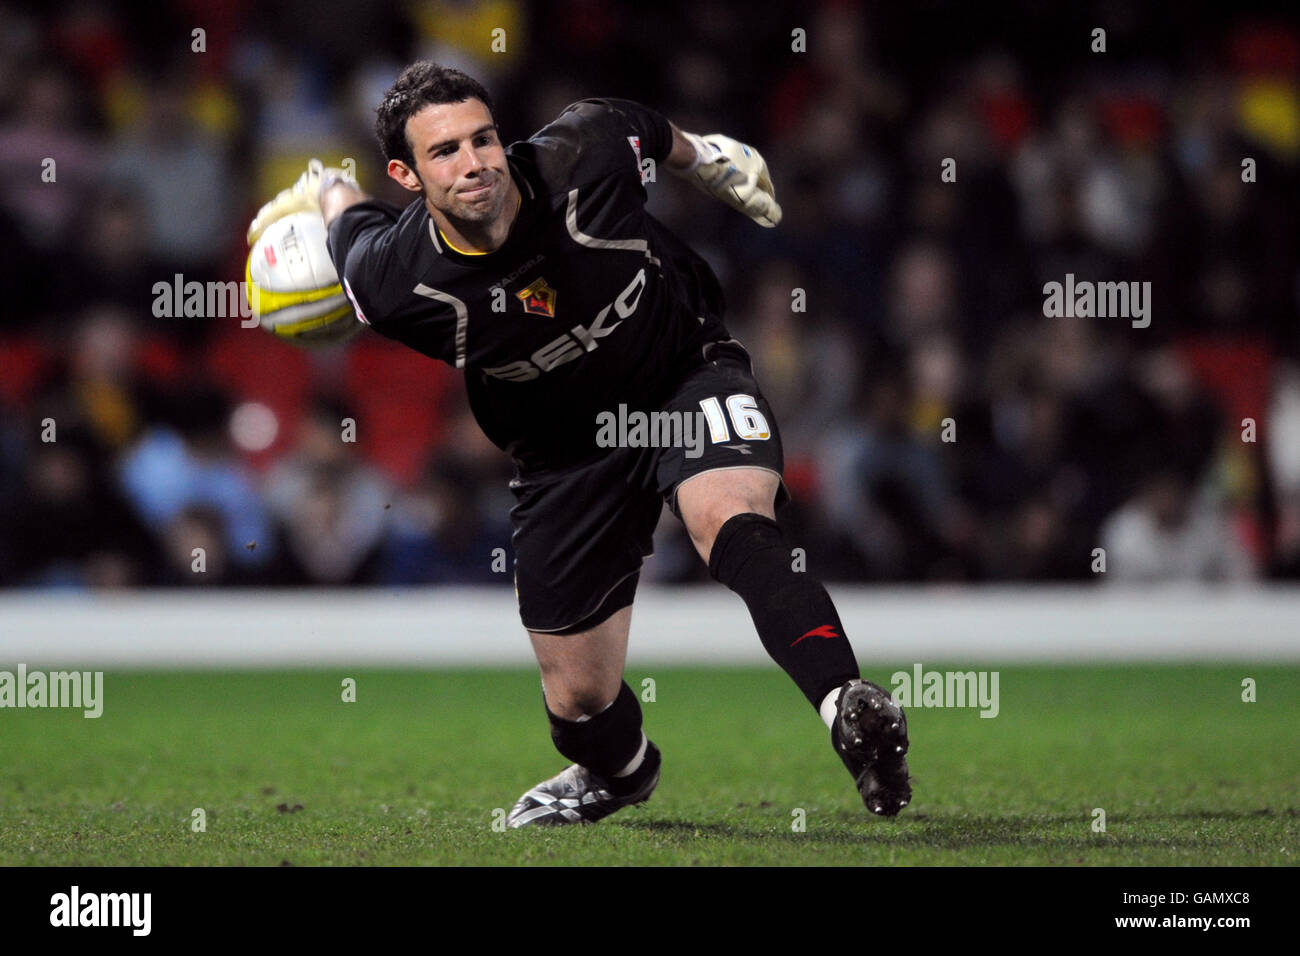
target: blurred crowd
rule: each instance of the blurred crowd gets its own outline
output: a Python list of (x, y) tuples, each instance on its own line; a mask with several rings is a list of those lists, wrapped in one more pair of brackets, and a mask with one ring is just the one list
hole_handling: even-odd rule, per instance
[[(289, 0), (264, 7), (244, 0), (179, 0), (162, 8), (84, 0), (58, 5), (0, 1), (0, 512), (0, 585), (24, 587), (509, 583), (511, 462), (476, 430), (458, 373), (371, 333), (333, 350), (300, 351), (232, 318), (158, 317), (154, 283), (242, 279), (247, 220), (314, 155), (333, 165), (352, 157), (363, 187), (393, 201), (409, 201), (387, 178), (371, 131), (375, 104), (406, 62), (425, 57), (466, 70), (492, 90), (505, 142), (526, 138), (576, 98), (603, 95), (639, 99), (690, 131), (728, 133), (765, 153), (786, 218), (766, 231), (664, 174), (648, 185), (650, 210), (710, 260), (728, 295), (728, 327), (748, 347), (783, 434), (792, 504), (780, 515), (814, 573), (833, 581), (902, 582), (1243, 580), (1300, 577), (1300, 175), (1300, 29), (1263, 11), (1156, 5), (1144, 13), (1097, 2), (1048, 12), (1020, 3), (997, 15), (970, 5), (880, 5), (832, 0), (789, 7), (730, 0), (645, 4), (566, 0), (532, 6), (518, 0)], [(1151, 325), (1142, 329), (1124, 318), (1045, 318), (1043, 284), (1080, 280), (1151, 282)], [(643, 580), (707, 580), (677, 521), (665, 515)]]

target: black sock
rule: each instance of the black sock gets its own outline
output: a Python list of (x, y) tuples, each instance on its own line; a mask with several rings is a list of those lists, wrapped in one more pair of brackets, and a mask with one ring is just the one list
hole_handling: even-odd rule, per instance
[(639, 788), (658, 767), (660, 760), (659, 751), (647, 739), (644, 758), (635, 771), (624, 777), (614, 776), (632, 762), (641, 749), (643, 739), (641, 710), (637, 696), (624, 680), (615, 701), (604, 710), (586, 720), (572, 721), (557, 716), (547, 708), (553, 742), (563, 756), (588, 769), (605, 780), (609, 791), (618, 794), (629, 793)]
[(805, 572), (793, 571), (791, 550), (775, 520), (755, 513), (742, 513), (727, 519), (717, 534), (709, 559), (710, 575), (741, 596), (749, 610), (766, 651), (794, 681), (816, 710), (828, 693), (860, 675), (856, 660), (830, 597), (823, 586)]

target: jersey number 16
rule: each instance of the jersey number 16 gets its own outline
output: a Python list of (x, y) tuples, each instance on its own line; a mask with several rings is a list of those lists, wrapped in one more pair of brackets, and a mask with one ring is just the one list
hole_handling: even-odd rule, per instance
[[(767, 440), (770, 436), (768, 422), (756, 405), (755, 397), (739, 393), (726, 398), (726, 407), (737, 436), (742, 440)], [(718, 397), (710, 397), (699, 402), (708, 423), (712, 442), (718, 444), (731, 440), (726, 418)]]

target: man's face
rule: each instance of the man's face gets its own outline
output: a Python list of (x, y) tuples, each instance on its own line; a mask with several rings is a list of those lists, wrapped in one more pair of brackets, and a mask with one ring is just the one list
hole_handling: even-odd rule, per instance
[(452, 220), (490, 223), (503, 213), (510, 186), (510, 176), (505, 152), (486, 105), (472, 97), (464, 102), (428, 105), (409, 118), (406, 125), (406, 136), (414, 156), (419, 182), (414, 182), (406, 165), (394, 160), (389, 166), (389, 174), (409, 189), (422, 189), (426, 202)]

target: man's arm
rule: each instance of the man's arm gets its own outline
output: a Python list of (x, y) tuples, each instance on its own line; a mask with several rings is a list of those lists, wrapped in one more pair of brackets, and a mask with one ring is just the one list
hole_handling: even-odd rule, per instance
[(780, 221), (783, 212), (775, 200), (774, 189), (765, 161), (756, 149), (720, 134), (707, 134), (703, 137), (685, 132), (670, 122), (673, 133), (673, 146), (664, 163), (669, 171), (689, 181), (698, 188), (731, 206), (765, 227), (775, 227)]
[(327, 231), (332, 222), (346, 209), (371, 198), (355, 185), (344, 180), (335, 180), (322, 187), (320, 195), (320, 207)]
[(670, 125), (673, 132), (673, 146), (668, 156), (665, 160), (665, 166), (671, 171), (677, 173), (689, 173), (697, 163), (697, 152), (695, 147), (683, 131), (670, 121)]

